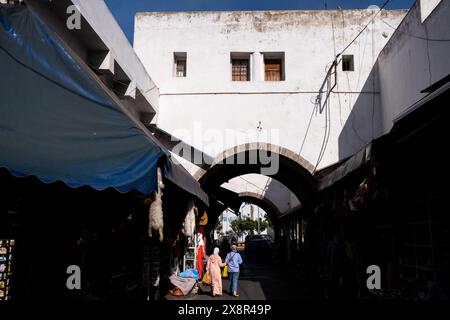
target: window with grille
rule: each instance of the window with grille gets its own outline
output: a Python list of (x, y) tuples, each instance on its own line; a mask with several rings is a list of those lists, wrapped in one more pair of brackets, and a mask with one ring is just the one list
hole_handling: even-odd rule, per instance
[(249, 81), (250, 79), (250, 66), (249, 59), (239, 59), (233, 58), (231, 59), (232, 69), (232, 81)]
[(285, 81), (284, 72), (284, 52), (272, 52), (270, 53), (263, 53), (264, 57), (264, 75), (265, 81)]
[(174, 53), (174, 76), (177, 77), (186, 77), (187, 71), (187, 56), (185, 52), (178, 52)]

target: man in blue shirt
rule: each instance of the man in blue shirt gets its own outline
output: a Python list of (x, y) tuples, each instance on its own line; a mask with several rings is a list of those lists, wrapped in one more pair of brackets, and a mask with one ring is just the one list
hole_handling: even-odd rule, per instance
[(232, 245), (231, 248), (231, 252), (227, 254), (226, 258), (226, 262), (228, 266), (228, 273), (230, 281), (230, 292), (234, 297), (238, 297), (237, 290), (240, 267), (239, 265), (243, 262), (241, 257), (239, 253), (238, 254), (236, 245)]

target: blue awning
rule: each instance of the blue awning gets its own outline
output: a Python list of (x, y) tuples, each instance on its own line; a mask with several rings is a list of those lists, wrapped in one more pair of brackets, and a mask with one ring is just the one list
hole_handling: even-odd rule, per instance
[[(0, 6), (0, 167), (6, 168), (16, 176), (34, 175), (46, 183), (62, 181), (72, 188), (87, 185), (99, 191), (111, 187), (121, 192), (127, 192), (134, 189), (146, 195), (156, 189), (156, 171), (158, 163), (163, 156), (166, 162), (168, 153), (148, 132), (143, 131), (124, 111), (121, 106), (99, 83), (88, 69), (74, 57), (59, 38), (41, 19), (32, 9), (26, 6)], [(194, 194), (207, 201), (207, 196), (200, 190), (194, 190)], [(198, 183), (192, 178), (191, 184)]]

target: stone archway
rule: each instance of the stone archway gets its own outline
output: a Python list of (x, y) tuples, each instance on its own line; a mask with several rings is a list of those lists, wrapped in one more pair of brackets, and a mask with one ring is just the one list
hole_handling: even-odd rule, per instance
[[(224, 151), (216, 157), (209, 169), (205, 172), (197, 172), (196, 179), (201, 183), (203, 188), (213, 196), (222, 184), (233, 178), (243, 175), (253, 173), (261, 174), (261, 170), (266, 164), (261, 153), (269, 154), (278, 160), (276, 172), (269, 176), (285, 185), (301, 202), (306, 212), (312, 213), (318, 201), (318, 193), (315, 180), (312, 174), (314, 170), (314, 166), (304, 158), (290, 150), (279, 146), (267, 143), (249, 143), (234, 147)], [(256, 201), (253, 196), (252, 200)]]
[(280, 213), (278, 209), (274, 203), (262, 195), (254, 192), (241, 192), (243, 193), (239, 193), (239, 199), (242, 203), (246, 202), (251, 203), (259, 207), (265, 211), (270, 217), (275, 222), (280, 214)]
[(286, 148), (276, 145), (269, 143), (256, 142), (254, 143), (248, 143), (239, 145), (228, 149), (217, 155), (214, 159), (208, 170), (199, 170), (195, 173), (194, 178), (199, 181), (200, 181), (207, 172), (211, 168), (218, 164), (225, 163), (228, 158), (235, 156), (239, 154), (263, 150), (268, 152), (272, 152), (277, 154), (288, 159), (302, 167), (312, 174), (314, 173), (314, 165), (304, 158), (298, 154)]

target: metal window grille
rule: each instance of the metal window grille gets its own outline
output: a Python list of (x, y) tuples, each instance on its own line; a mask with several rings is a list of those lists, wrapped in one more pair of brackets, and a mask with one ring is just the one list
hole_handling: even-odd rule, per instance
[(249, 60), (245, 59), (233, 59), (232, 62), (232, 81), (249, 81), (250, 76), (249, 75)]

